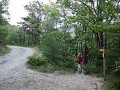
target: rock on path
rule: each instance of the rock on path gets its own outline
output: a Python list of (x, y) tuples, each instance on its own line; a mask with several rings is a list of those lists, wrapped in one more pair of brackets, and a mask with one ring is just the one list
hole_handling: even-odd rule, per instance
[(28, 69), (25, 64), (26, 64), (27, 58), (29, 56), (33, 54), (34, 52), (35, 51), (29, 48), (20, 47), (16, 46), (8, 46), (12, 49), (10, 53), (4, 56), (0, 57), (0, 90), (102, 90), (101, 88), (103, 80), (102, 78), (97, 78), (94, 76), (90, 76), (82, 74), (76, 74), (78, 73), (72, 74), (61, 75), (49, 74), (39, 73), (39, 72)]

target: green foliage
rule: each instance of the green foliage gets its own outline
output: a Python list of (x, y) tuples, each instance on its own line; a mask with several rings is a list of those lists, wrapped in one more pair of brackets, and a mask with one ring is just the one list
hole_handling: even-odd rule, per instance
[(120, 88), (120, 77), (116, 77), (112, 75), (110, 75), (107, 77), (108, 83), (108, 87), (107, 85), (108, 89), (109, 90), (119, 90)]
[(7, 30), (6, 26), (0, 26), (0, 44), (5, 44), (5, 41), (8, 34), (8, 30)]
[(6, 36), (7, 38), (8, 33), (6, 25), (8, 24), (7, 20), (2, 16), (8, 12), (7, 9), (8, 4), (8, 0), (3, 0), (1, 1), (0, 2), (0, 44), (5, 44)]
[(23, 31), (21, 30), (16, 26), (12, 25), (8, 25), (7, 27), (8, 31), (8, 35), (6, 39), (7, 44), (12, 45), (20, 45), (23, 41)]
[[(98, 1), (92, 0), (79, 0), (75, 1), (69, 0), (56, 0), (59, 1), (55, 4), (52, 3), (51, 5), (45, 5), (37, 1), (32, 2), (25, 6), (26, 10), (28, 10), (29, 14), (26, 18), (23, 18), (25, 22), (22, 23), (22, 32), (19, 30), (14, 29), (16, 28), (12, 28), (11, 32), (7, 38), (7, 40), (17, 45), (20, 41), (20, 44), (26, 44), (30, 45), (35, 44), (33, 45), (38, 45), (42, 51), (44, 56), (48, 58), (47, 59), (50, 64), (57, 65), (60, 67), (70, 68), (74, 68), (75, 66), (74, 59), (74, 54), (78, 52), (82, 52), (83, 53), (85, 57), (85, 61), (87, 61), (87, 63), (92, 63), (85, 66), (85, 73), (89, 74), (96, 73), (100, 72), (100, 71), (102, 67), (102, 53), (100, 53), (98, 49), (103, 48), (105, 38), (104, 36), (104, 32), (108, 33), (107, 34), (107, 47), (108, 49), (106, 61), (107, 65), (107, 73), (110, 71), (115, 71), (115, 73), (119, 73), (120, 69), (120, 62), (119, 58), (120, 48), (120, 29), (119, 31), (120, 27), (119, 18), (120, 20), (119, 11), (120, 11), (119, 6), (119, 0), (96, 0)], [(34, 56), (32, 56), (30, 62), (31, 64), (37, 66), (38, 65), (44, 64), (44, 60), (41, 60), (40, 57)], [(73, 33), (71, 34), (72, 36), (74, 32), (75, 37), (70, 38), (70, 32), (71, 28), (73, 28)], [(46, 73), (47, 69), (43, 67), (43, 71)], [(0, 20), (0, 21), (4, 20), (3, 16)], [(0, 9), (1, 12), (5, 11)]]
[(44, 35), (42, 39), (42, 44), (41, 48), (45, 57), (47, 57), (47, 59), (48, 59), (50, 63), (54, 63), (60, 66), (67, 67), (74, 67), (74, 63), (72, 62), (74, 62), (71, 55), (70, 56), (70, 52), (68, 52), (69, 46), (67, 48), (65, 42), (63, 35), (64, 37), (64, 33), (59, 31), (53, 31), (51, 32), (50, 32)]
[(120, 32), (119, 29), (120, 31), (120, 23), (116, 23), (114, 24), (104, 25), (102, 28), (102, 30), (112, 32)]
[(0, 3), (0, 25), (5, 25), (9, 23), (7, 22), (6, 18), (3, 17), (3, 15), (9, 16), (7, 15), (8, 13), (8, 9), (7, 11), (8, 7), (8, 2), (10, 1), (6, 0), (1, 0)]
[[(33, 56), (29, 57), (28, 64), (28, 68), (32, 68), (31, 69), (39, 71), (45, 73), (55, 73), (53, 72), (57, 73), (56, 72), (62, 73), (66, 73), (67, 72), (68, 73), (76, 71), (75, 70), (75, 68), (73, 68), (74, 64), (74, 61), (72, 64), (69, 60), (69, 64), (68, 62), (63, 62), (62, 60), (59, 64), (53, 63), (55, 62), (51, 63), (46, 57), (44, 57), (42, 53), (44, 52), (42, 50), (42, 52), (36, 47), (34, 48), (36, 52)], [(73, 60), (71, 58), (68, 59)]]
[(120, 72), (120, 58), (119, 61), (116, 61), (116, 71), (119, 72)]
[(28, 62), (29, 64), (35, 66), (39, 66), (45, 64), (47, 62), (45, 57), (41, 57), (34, 55), (32, 56), (30, 56)]
[(4, 55), (10, 52), (10, 48), (6, 47), (8, 46), (0, 45), (0, 56)]
[(115, 65), (114, 76), (119, 77), (120, 75), (120, 59), (119, 57), (117, 61), (116, 59)]
[(99, 68), (97, 68), (95, 64), (88, 64), (84, 66), (84, 73), (87, 74), (95, 74), (100, 72)]

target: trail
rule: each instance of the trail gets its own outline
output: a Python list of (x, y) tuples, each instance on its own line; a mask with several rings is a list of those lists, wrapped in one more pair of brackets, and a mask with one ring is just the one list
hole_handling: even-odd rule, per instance
[(82, 74), (75, 73), (75, 74), (58, 75), (54, 74), (46, 74), (31, 70), (26, 67), (27, 57), (32, 55), (34, 52), (35, 51), (29, 48), (14, 46), (8, 46), (12, 49), (10, 53), (4, 56), (0, 57), (0, 90), (102, 90), (101, 87), (103, 83), (103, 79), (102, 78), (98, 78), (94, 76), (90, 76)]

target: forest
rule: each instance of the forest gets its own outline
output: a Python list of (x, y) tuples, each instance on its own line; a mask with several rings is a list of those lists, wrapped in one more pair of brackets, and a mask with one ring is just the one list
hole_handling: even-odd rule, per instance
[[(28, 63), (34, 66), (46, 65), (50, 64), (55, 65), (62, 68), (62, 69), (66, 68), (74, 70), (76, 70), (76, 63), (75, 61), (77, 53), (82, 53), (84, 57), (84, 68), (85, 74), (100, 74), (103, 78), (103, 63), (105, 59), (106, 67), (105, 66), (106, 73), (106, 80), (108, 81), (107, 85), (108, 90), (119, 90), (120, 86), (120, 0), (57, 0), (56, 3), (52, 3), (52, 1), (50, 5), (43, 4), (42, 2), (38, 1), (34, 1), (23, 7), (28, 11), (28, 16), (24, 17), (22, 17), (23, 21), (24, 22), (18, 22), (18, 26), (12, 25), (10, 25), (8, 21), (9, 17), (8, 7), (9, 1), (7, 0), (2, 0), (0, 3), (0, 54), (6, 50), (6, 45), (12, 45), (32, 47), (37, 47), (42, 54), (41, 58), (38, 54), (31, 57), (29, 59)], [(99, 51), (101, 50), (105, 50), (103, 52)], [(3, 17), (6, 15), (8, 17)], [(4, 47), (5, 49), (2, 48)]]

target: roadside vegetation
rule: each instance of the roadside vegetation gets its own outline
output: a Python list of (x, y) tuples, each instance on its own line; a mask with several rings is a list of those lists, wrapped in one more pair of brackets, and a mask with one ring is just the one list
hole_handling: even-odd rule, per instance
[[(58, 63), (63, 63), (63, 65), (61, 65), (57, 63), (52, 61), (52, 62), (44, 56), (43, 57), (43, 53), (37, 48), (33, 48), (37, 51), (36, 52), (33, 56), (28, 57), (28, 61), (27, 64), (28, 68), (30, 68), (37, 71), (45, 73), (49, 73), (62, 74), (74, 73), (76, 70), (75, 71), (76, 67), (74, 62), (74, 65), (73, 64), (71, 68), (70, 66), (72, 65), (68, 66), (62, 66), (65, 64), (61, 61), (62, 62), (58, 61), (60, 62)], [(74, 68), (72, 67), (74, 66)]]
[(6, 38), (8, 34), (8, 27), (7, 26), (9, 25), (7, 20), (8, 19), (3, 17), (5, 14), (7, 18), (8, 12), (7, 8), (8, 10), (8, 0), (1, 0), (0, 3), (0, 56), (5, 55), (3, 54), (9, 53), (10, 49), (6, 46)]
[(10, 52), (10, 48), (9, 48), (5, 46), (0, 45), (0, 56), (4, 55)]
[(106, 57), (106, 64), (107, 84), (109, 89), (107, 90), (119, 90), (120, 86), (120, 30), (120, 1), (118, 0), (59, 0), (55, 3), (51, 3), (50, 5), (46, 5), (38, 1), (34, 1), (25, 6), (25, 8), (28, 12), (28, 16), (22, 18), (24, 22), (19, 22), (19, 25), (17, 26), (10, 25), (2, 15), (6, 13), (4, 12), (8, 4), (4, 2), (6, 0), (2, 0), (0, 4), (0, 16), (0, 45), (4, 45), (8, 44), (13, 45), (30, 46), (34, 46), (38, 48), (41, 52), (41, 53), (33, 55), (34, 56), (29, 57), (28, 63), (31, 68), (36, 69), (42, 72), (53, 72), (57, 70), (57, 69), (75, 71), (76, 69), (75, 59), (76, 55), (80, 52), (84, 55), (84, 66), (85, 74), (97, 74), (101, 76), (103, 76), (103, 59), (102, 52), (98, 51), (101, 49), (106, 48), (107, 50), (105, 57)]

